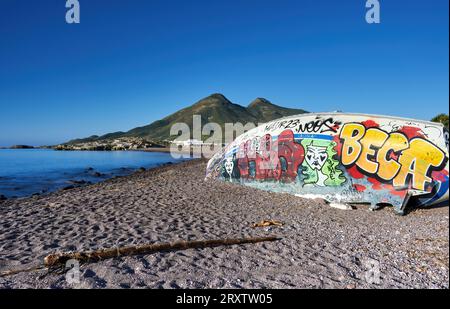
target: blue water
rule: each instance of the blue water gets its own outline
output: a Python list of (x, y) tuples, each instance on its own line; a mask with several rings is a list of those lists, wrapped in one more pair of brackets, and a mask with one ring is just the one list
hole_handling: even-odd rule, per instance
[(11, 150), (0, 150), (0, 194), (9, 198), (29, 196), (38, 193), (42, 194), (58, 190), (72, 185), (74, 181), (83, 181), (96, 183), (115, 176), (123, 176), (133, 172), (141, 167), (148, 168), (155, 167), (169, 162), (174, 163), (181, 161), (172, 158), (169, 153), (155, 153), (134, 151), (122, 152), (94, 152), (72, 151), (60, 151), (35, 149)]

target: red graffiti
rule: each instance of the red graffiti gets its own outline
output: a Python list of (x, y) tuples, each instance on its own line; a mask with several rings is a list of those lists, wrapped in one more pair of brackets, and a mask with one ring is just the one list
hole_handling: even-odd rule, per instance
[(378, 128), (380, 125), (374, 121), (372, 120), (367, 120), (360, 123), (366, 127), (366, 129), (373, 128)]
[[(281, 180), (287, 182), (295, 181), (298, 175), (298, 167), (303, 163), (304, 157), (304, 149), (300, 144), (295, 142), (294, 135), (292, 130), (285, 130), (280, 134), (275, 142), (272, 141), (272, 136), (268, 134), (258, 139), (258, 138), (242, 143), (239, 148), (238, 153), (238, 167), (240, 171), (241, 178), (247, 179), (252, 178), (259, 180)], [(250, 171), (251, 165), (255, 167), (253, 175)]]
[(333, 125), (331, 129), (333, 130), (331, 131), (337, 132), (340, 128), (340, 124), (337, 123)]
[(382, 186), (381, 182), (374, 178), (370, 177), (369, 176), (367, 180), (372, 184), (372, 188), (375, 190), (382, 190)]
[(389, 158), (389, 159), (397, 161), (399, 160), (399, 154), (396, 154), (396, 153), (392, 151), (388, 154)]
[(294, 181), (298, 174), (298, 167), (303, 163), (305, 154), (304, 147), (294, 141), (294, 133), (290, 130), (284, 130), (279, 136), (277, 141), (278, 145), (278, 157), (283, 159), (286, 165), (282, 172), (282, 178), (286, 181)]
[(449, 175), (448, 171), (444, 170), (440, 171), (433, 171), (431, 176), (434, 180), (444, 183), (442, 182), (446, 182)]
[(259, 151), (255, 159), (255, 179), (260, 180), (266, 180), (268, 179), (279, 180), (281, 175), (281, 166), (276, 151), (273, 146), (272, 139), (271, 135), (267, 134), (259, 140)]
[(356, 166), (351, 166), (353, 167), (347, 168), (347, 173), (348, 171), (349, 175), (355, 179), (362, 179), (366, 177), (365, 175), (360, 172)]
[(239, 147), (237, 156), (238, 160), (238, 166), (240, 173), (240, 177), (244, 179), (248, 179), (250, 175), (249, 174), (249, 161), (248, 157), (249, 141), (242, 143)]
[(385, 185), (385, 188), (389, 190), (389, 192), (393, 195), (400, 196), (398, 197), (404, 198), (406, 196), (407, 192), (407, 190), (398, 190), (391, 185)]
[(335, 149), (338, 158), (341, 158), (342, 152), (342, 143), (340, 138), (339, 135), (335, 135), (334, 137), (333, 135), (333, 140), (336, 144)]
[(415, 137), (418, 137), (425, 138), (424, 134), (423, 133), (420, 128), (408, 126), (403, 126), (399, 131), (407, 136), (409, 140)]
[(367, 189), (366, 186), (357, 184), (354, 184), (353, 186), (356, 191), (359, 192), (363, 192)]

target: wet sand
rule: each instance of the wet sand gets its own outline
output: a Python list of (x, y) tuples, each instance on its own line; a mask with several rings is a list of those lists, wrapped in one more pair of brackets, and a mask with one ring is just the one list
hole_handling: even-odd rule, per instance
[[(331, 208), (325, 202), (308, 200), (284, 194), (277, 194), (217, 181), (204, 182), (206, 162), (196, 160), (188, 162), (154, 169), (80, 188), (52, 193), (48, 195), (0, 202), (0, 272), (40, 264), (47, 254), (64, 251), (87, 251), (104, 248), (181, 240), (199, 240), (227, 238), (280, 236), (283, 240), (275, 242), (159, 253), (148, 255), (118, 258), (81, 266), (80, 284), (68, 284), (64, 274), (48, 274), (44, 271), (26, 272), (0, 279), (0, 288), (449, 288), (449, 208), (419, 209), (404, 217), (397, 217), (390, 208), (371, 213), (366, 205), (348, 211)], [(251, 224), (267, 219), (279, 220), (285, 224), (281, 227), (251, 228)], [(369, 265), (379, 265), (379, 283), (376, 269)]]

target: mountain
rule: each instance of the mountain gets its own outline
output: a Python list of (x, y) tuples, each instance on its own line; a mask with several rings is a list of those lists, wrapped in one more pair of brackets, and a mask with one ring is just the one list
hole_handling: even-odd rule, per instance
[(286, 108), (278, 106), (263, 98), (258, 98), (252, 102), (247, 108), (248, 111), (257, 118), (259, 122), (268, 122), (280, 118), (293, 115), (307, 113), (307, 112), (301, 109), (294, 109)]
[(162, 119), (142, 127), (138, 127), (126, 132), (119, 132), (111, 133), (101, 136), (93, 136), (82, 139), (72, 140), (67, 144), (73, 144), (125, 137), (138, 137), (156, 141), (160, 141), (169, 139), (173, 139), (177, 136), (170, 136), (170, 128), (176, 123), (186, 123), (192, 129), (193, 114), (201, 116), (202, 125), (212, 122), (217, 123), (224, 129), (224, 123), (234, 123), (239, 122), (243, 124), (250, 122), (257, 124), (266, 122), (283, 117), (307, 112), (301, 109), (293, 109), (281, 107), (274, 104), (263, 98), (257, 98), (247, 108), (231, 102), (223, 94), (213, 94), (199, 101), (193, 105), (183, 109)]

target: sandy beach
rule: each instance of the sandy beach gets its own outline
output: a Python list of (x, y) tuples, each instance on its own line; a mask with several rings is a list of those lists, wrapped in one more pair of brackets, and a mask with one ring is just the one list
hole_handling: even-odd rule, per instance
[[(323, 201), (302, 199), (291, 195), (270, 193), (219, 181), (204, 182), (206, 162), (199, 159), (187, 162), (135, 173), (129, 176), (111, 179), (97, 184), (28, 198), (0, 201), (0, 272), (40, 264), (46, 255), (57, 252), (76, 251), (89, 251), (102, 248), (184, 240), (198, 240), (249, 237), (280, 236), (282, 240), (275, 242), (159, 253), (149, 255), (118, 258), (81, 266), (81, 283), (74, 285), (67, 284), (64, 274), (48, 274), (44, 271), (26, 272), (0, 279), (0, 288), (350, 288), (449, 288), (449, 208), (418, 209), (403, 217), (396, 216), (390, 207), (371, 213), (365, 205), (348, 211), (331, 208)], [(380, 275), (378, 284), (367, 281), (368, 265), (379, 264)], [(282, 227), (252, 228), (253, 223), (271, 219), (283, 222)]]

